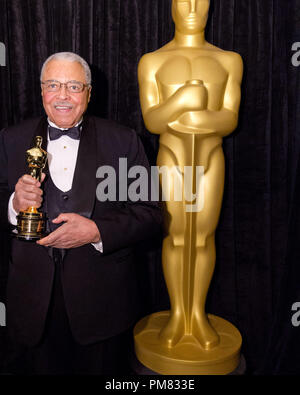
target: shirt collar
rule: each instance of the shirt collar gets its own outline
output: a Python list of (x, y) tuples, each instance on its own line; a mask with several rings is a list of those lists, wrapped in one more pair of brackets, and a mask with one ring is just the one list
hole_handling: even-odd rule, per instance
[[(66, 130), (69, 128), (63, 128), (59, 127), (48, 118), (48, 124), (52, 127), (62, 130)], [(83, 119), (82, 117), (81, 120), (75, 125), (73, 126), (75, 127), (79, 126), (82, 123)]]

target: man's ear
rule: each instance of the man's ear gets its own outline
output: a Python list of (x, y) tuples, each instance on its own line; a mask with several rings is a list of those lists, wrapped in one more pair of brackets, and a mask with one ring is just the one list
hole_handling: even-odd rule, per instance
[(89, 90), (88, 98), (88, 102), (90, 102), (91, 96), (92, 87), (90, 87)]

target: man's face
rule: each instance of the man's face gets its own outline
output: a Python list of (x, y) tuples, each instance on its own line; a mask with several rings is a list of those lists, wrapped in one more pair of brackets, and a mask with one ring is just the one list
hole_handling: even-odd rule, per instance
[[(44, 109), (50, 120), (60, 127), (65, 128), (69, 128), (77, 124), (86, 110), (90, 97), (90, 88), (85, 87), (82, 93), (72, 93), (67, 90), (66, 85), (62, 85), (60, 90), (56, 92), (47, 92), (42, 84), (42, 96)], [(65, 60), (52, 60), (47, 64), (42, 77), (42, 81), (55, 80), (64, 83), (71, 81), (78, 81), (87, 84), (83, 67), (77, 62), (72, 62)]]
[(209, 8), (210, 4), (210, 0), (173, 0), (172, 7), (172, 14), (174, 22), (178, 31), (184, 34), (194, 34), (199, 33), (204, 31), (207, 21)]

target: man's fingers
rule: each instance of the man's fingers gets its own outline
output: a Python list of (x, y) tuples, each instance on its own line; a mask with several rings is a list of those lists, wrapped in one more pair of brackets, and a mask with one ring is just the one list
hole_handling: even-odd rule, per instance
[(88, 243), (94, 243), (98, 242), (101, 238), (100, 233), (97, 226), (94, 222), (89, 219), (74, 213), (62, 213), (51, 222), (58, 224), (64, 222), (62, 225), (48, 236), (44, 238), (37, 242), (37, 243), (46, 247), (63, 248), (75, 248)]
[(40, 189), (41, 183), (29, 175), (25, 173), (18, 181), (15, 187), (15, 194), (13, 202), (13, 207), (17, 212), (26, 210), (29, 207), (34, 207), (39, 208), (41, 205), (43, 200), (42, 198), (43, 192), (41, 188)]
[(52, 222), (58, 224), (62, 222), (67, 222), (71, 219), (70, 215), (72, 214), (64, 213), (60, 215), (54, 219), (53, 220)]
[(28, 193), (35, 194), (38, 196), (42, 196), (43, 195), (43, 191), (38, 187), (36, 185), (28, 184), (17, 184), (15, 189), (17, 193), (18, 192), (24, 192)]
[(43, 200), (40, 193), (30, 193), (22, 191), (16, 194), (14, 199), (17, 199), (17, 205), (19, 208), (19, 210), (24, 210), (28, 208), (29, 207), (34, 207), (39, 208), (41, 205)]
[(25, 184), (32, 185), (40, 185), (40, 182), (38, 180), (27, 174), (23, 175), (19, 180), (21, 182)]
[(17, 212), (26, 210), (30, 207), (40, 208), (42, 201), (42, 199), (36, 200), (38, 199), (32, 199), (34, 200), (22, 198), (20, 199), (18, 199), (17, 205), (13, 199), (13, 206), (14, 208)]
[(52, 232), (47, 236), (37, 241), (38, 244), (46, 246), (50, 246), (58, 241), (60, 238), (64, 233), (65, 232), (61, 230), (61, 227), (56, 230)]
[(20, 210), (23, 211), (29, 208), (29, 207), (33, 207), (38, 208), (41, 206), (41, 202), (39, 201), (34, 200), (30, 200), (22, 199), (19, 204), (20, 206)]

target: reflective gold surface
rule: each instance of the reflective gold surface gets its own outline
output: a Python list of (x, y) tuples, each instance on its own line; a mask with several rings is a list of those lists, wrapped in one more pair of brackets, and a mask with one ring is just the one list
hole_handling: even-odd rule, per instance
[(26, 158), (29, 169), (29, 173), (31, 176), (39, 181), (41, 181), (42, 175), (42, 170), (45, 168), (47, 160), (47, 152), (41, 148), (43, 140), (41, 136), (36, 136), (35, 139), (35, 146), (30, 149), (26, 151)]
[[(29, 207), (26, 211), (20, 211), (17, 217), (17, 237), (22, 240), (31, 241), (36, 240), (42, 238), (45, 232), (46, 224), (46, 217), (44, 213), (40, 212), (37, 208), (33, 207)], [(41, 181), (42, 175), (42, 170), (45, 168), (47, 160), (47, 152), (41, 148), (42, 142), (42, 136), (35, 136), (35, 143), (34, 147), (26, 151), (26, 158), (29, 170), (29, 174), (34, 178)]]
[[(243, 68), (241, 57), (236, 53), (222, 50), (208, 43), (205, 39), (204, 31), (208, 16), (210, 0), (173, 0), (172, 13), (176, 30), (174, 39), (163, 47), (154, 52), (144, 55), (140, 61), (138, 71), (141, 104), (145, 125), (150, 132), (160, 135), (160, 146), (157, 162), (158, 166), (177, 167), (184, 175), (185, 165), (193, 168), (192, 186), (196, 185), (196, 169), (201, 166), (204, 168), (204, 207), (196, 212), (189, 212), (188, 207), (192, 202), (186, 200), (180, 201), (171, 200), (166, 202), (166, 220), (167, 236), (164, 240), (162, 258), (164, 274), (171, 302), (171, 312), (162, 320), (156, 320), (151, 317), (146, 317), (147, 325), (137, 326), (135, 334), (135, 345), (138, 358), (149, 368), (160, 373), (176, 374), (179, 361), (186, 361), (185, 374), (189, 374), (189, 343), (193, 342), (194, 350), (198, 349), (198, 374), (208, 374), (216, 371), (210, 359), (213, 353), (215, 362), (225, 359), (221, 348), (225, 338), (232, 337), (231, 363), (217, 370), (219, 374), (225, 374), (238, 365), (241, 340), (238, 330), (224, 320), (216, 318), (217, 325), (212, 325), (205, 311), (206, 297), (214, 270), (216, 254), (215, 247), (215, 232), (218, 222), (222, 203), (224, 184), (224, 158), (222, 146), (222, 137), (231, 133), (237, 126), (241, 94), (240, 90)], [(169, 368), (161, 370), (160, 359), (167, 357)], [(169, 181), (174, 192), (175, 181), (171, 176)], [(196, 374), (195, 369), (191, 369), (192, 374)], [(180, 357), (175, 350), (180, 350)]]
[(199, 344), (193, 335), (185, 334), (181, 340), (176, 346), (170, 348), (161, 343), (159, 335), (161, 328), (165, 327), (170, 317), (170, 311), (162, 311), (145, 318), (138, 323), (135, 328), (134, 333), (136, 349), (136, 355), (140, 362), (151, 369), (162, 374), (183, 375), (218, 374), (222, 375), (231, 373), (235, 370), (239, 363), (240, 357), (240, 350), (242, 339), (238, 330), (231, 324), (227, 321), (214, 315), (208, 314), (208, 319), (213, 328), (219, 335), (220, 341), (218, 346), (209, 351), (199, 347)]

